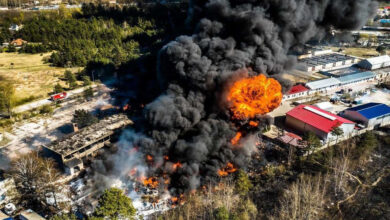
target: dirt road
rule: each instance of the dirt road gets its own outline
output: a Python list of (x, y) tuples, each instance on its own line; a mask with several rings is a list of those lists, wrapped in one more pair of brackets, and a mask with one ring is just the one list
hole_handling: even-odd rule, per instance
[[(15, 113), (18, 113), (30, 110), (45, 105), (50, 104), (53, 102), (48, 98), (46, 99), (38, 100), (33, 102), (18, 106), (13, 109), (14, 114)], [(81, 87), (83, 88), (74, 89), (76, 90), (67, 91), (68, 98), (81, 93), (88, 87)], [(93, 85), (90, 87), (94, 88), (98, 85)]]

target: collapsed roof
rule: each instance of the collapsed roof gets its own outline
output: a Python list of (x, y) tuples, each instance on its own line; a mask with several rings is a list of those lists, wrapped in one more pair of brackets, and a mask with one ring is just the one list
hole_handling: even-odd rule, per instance
[(97, 123), (79, 130), (79, 131), (66, 136), (60, 140), (52, 142), (49, 146), (45, 147), (55, 152), (62, 155), (67, 155), (80, 149), (87, 145), (92, 144), (103, 137), (105, 137), (113, 134), (116, 129), (123, 127), (127, 125), (132, 124), (132, 122), (126, 115), (122, 114), (118, 114), (105, 118), (101, 120)]

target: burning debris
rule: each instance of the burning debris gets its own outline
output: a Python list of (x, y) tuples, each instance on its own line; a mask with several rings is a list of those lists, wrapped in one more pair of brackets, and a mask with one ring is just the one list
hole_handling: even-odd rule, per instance
[[(195, 190), (209, 182), (216, 183), (218, 175), (225, 176), (239, 168), (245, 167), (258, 142), (257, 134), (268, 119), (263, 115), (280, 106), (283, 91), (287, 90), (289, 82), (282, 80), (278, 74), (294, 66), (297, 58), (289, 55), (299, 50), (303, 44), (311, 40), (319, 40), (331, 29), (349, 30), (361, 27), (371, 15), (375, 13), (376, 2), (371, 0), (265, 0), (261, 1), (247, 0), (201, 0), (193, 0), (190, 4), (188, 21), (197, 25), (193, 36), (181, 36), (161, 49), (158, 62), (158, 78), (164, 92), (152, 102), (145, 106), (141, 123), (135, 124), (135, 130), (124, 133), (118, 146), (119, 152), (110, 159), (115, 168), (111, 175), (123, 177), (132, 172), (145, 177), (146, 186), (160, 190), (177, 197), (186, 192)], [(109, 169), (95, 166), (101, 168), (101, 173), (106, 176)]]
[(226, 167), (222, 168), (223, 169), (218, 170), (218, 175), (222, 177), (227, 176), (228, 174), (236, 172), (237, 170), (232, 163), (227, 163)]

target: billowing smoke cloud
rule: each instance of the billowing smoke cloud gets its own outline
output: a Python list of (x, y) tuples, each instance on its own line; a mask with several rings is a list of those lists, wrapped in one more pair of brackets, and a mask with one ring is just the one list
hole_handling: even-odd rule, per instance
[[(168, 174), (171, 178), (169, 188), (172, 193), (180, 193), (185, 190), (197, 188), (206, 181), (212, 181), (220, 168), (231, 162), (240, 167), (244, 167), (254, 149), (257, 130), (247, 130), (243, 137), (249, 141), (239, 147), (232, 145), (230, 141), (238, 131), (237, 122), (232, 122), (230, 113), (223, 105), (223, 91), (228, 83), (244, 70), (248, 69), (247, 75), (262, 73), (282, 80), (277, 74), (293, 67), (297, 59), (289, 53), (310, 40), (320, 40), (332, 29), (341, 30), (359, 29), (376, 10), (376, 2), (371, 0), (208, 0), (192, 0), (190, 4), (188, 24), (196, 24), (193, 36), (181, 36), (161, 49), (158, 64), (158, 78), (165, 92), (144, 108), (144, 136), (128, 142), (140, 150), (145, 155), (153, 155), (153, 165), (149, 164), (148, 175)], [(115, 165), (123, 168), (130, 164), (124, 157)], [(173, 170), (169, 164), (180, 162), (183, 166)], [(283, 87), (289, 83), (282, 82)], [(260, 120), (267, 121), (267, 117)]]

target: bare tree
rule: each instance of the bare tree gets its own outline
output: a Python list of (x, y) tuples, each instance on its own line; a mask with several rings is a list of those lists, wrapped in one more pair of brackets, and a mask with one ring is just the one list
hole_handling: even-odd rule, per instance
[(280, 207), (279, 212), (276, 219), (287, 220), (302, 220), (321, 219), (327, 198), (326, 195), (326, 188), (328, 176), (322, 176), (312, 177), (303, 175), (285, 191), (280, 201)]
[(48, 205), (46, 199), (46, 194), (50, 191), (54, 196), (58, 190), (60, 183), (58, 180), (59, 178), (59, 172), (56, 170), (54, 161), (50, 159), (44, 159), (39, 156), (37, 152), (33, 152), (21, 156), (11, 162), (11, 169), (9, 174), (13, 179), (15, 183), (16, 188), (20, 195), (20, 201), (24, 206), (41, 208), (41, 204)]

